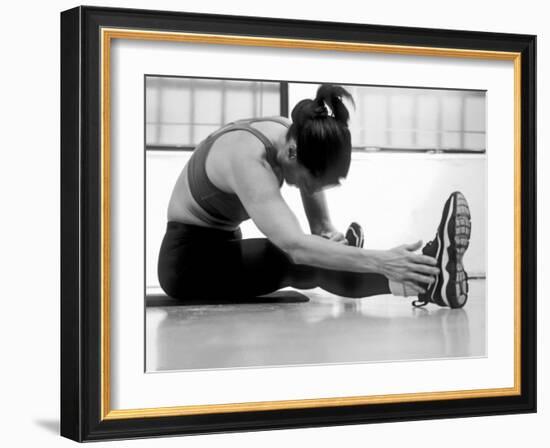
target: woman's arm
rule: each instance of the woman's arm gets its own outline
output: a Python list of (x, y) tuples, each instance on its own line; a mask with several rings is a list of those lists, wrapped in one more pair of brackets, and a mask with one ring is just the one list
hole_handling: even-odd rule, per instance
[(267, 161), (261, 159), (259, 155), (264, 151), (262, 146), (241, 148), (240, 157), (231, 157), (230, 164), (231, 175), (229, 181), (250, 216), (258, 227), (272, 242), (286, 253), (294, 263), (303, 264), (329, 269), (357, 272), (381, 273), (391, 280), (406, 282), (430, 283), (439, 270), (433, 266), (437, 263), (434, 258), (413, 253), (418, 247), (418, 243), (413, 246), (401, 246), (387, 251), (373, 250), (366, 250), (333, 242), (315, 235), (308, 235), (303, 232), (295, 216), (282, 197), (276, 177)]
[(310, 228), (312, 234), (321, 236), (342, 243), (346, 242), (344, 235), (338, 231), (333, 225), (331, 221), (325, 193), (323, 190), (313, 193), (309, 193), (301, 189), (300, 191), (303, 205)]

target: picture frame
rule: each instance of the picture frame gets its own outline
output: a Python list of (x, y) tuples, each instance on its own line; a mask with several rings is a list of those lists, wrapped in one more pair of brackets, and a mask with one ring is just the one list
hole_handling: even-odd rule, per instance
[[(322, 426), (536, 412), (536, 36), (527, 35), (281, 19), (81, 6), (61, 13), (61, 435), (76, 441), (82, 441)], [(327, 397), (321, 396), (306, 399), (190, 405), (184, 402), (177, 406), (112, 409), (111, 398), (111, 284), (115, 281), (110, 270), (111, 248), (117, 237), (110, 232), (112, 208), (110, 189), (114, 174), (111, 163), (111, 86), (109, 82), (113, 62), (110, 45), (117, 40), (195, 43), (199, 45), (238, 45), (243, 49), (280, 48), (360, 54), (364, 53), (473, 60), (508, 61), (513, 65), (513, 79), (509, 93), (514, 99), (514, 165), (513, 232), (514, 269), (513, 290), (509, 292), (513, 300), (513, 386), (430, 392), (407, 391), (398, 394)]]

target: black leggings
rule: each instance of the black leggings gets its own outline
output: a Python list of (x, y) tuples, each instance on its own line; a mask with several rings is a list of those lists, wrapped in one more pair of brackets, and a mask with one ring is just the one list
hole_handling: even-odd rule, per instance
[(206, 299), (216, 300), (220, 298), (239, 301), (270, 293), (282, 288), (290, 286), (299, 289), (308, 289), (319, 287), (329, 292), (346, 297), (357, 298), (390, 293), (387, 277), (379, 274), (350, 272), (326, 269), (293, 263), (286, 254), (266, 238), (243, 239), (240, 229), (233, 231), (226, 231), (169, 221), (160, 250), (158, 264), (158, 274), (161, 287), (170, 296), (181, 300)]

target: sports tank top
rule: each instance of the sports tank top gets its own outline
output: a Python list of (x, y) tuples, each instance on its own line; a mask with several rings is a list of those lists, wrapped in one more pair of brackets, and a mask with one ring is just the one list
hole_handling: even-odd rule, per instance
[(288, 128), (289, 124), (279, 117), (264, 117), (252, 119), (243, 119), (232, 122), (211, 134), (197, 146), (188, 162), (188, 182), (191, 195), (203, 211), (208, 215), (214, 218), (213, 223), (229, 227), (238, 227), (241, 222), (248, 220), (249, 216), (240, 200), (236, 194), (224, 192), (215, 186), (208, 177), (206, 171), (206, 159), (215, 140), (225, 133), (237, 130), (242, 130), (252, 133), (264, 144), (268, 161), (273, 164), (276, 154), (276, 150), (271, 141), (257, 129), (249, 125), (254, 122), (267, 121), (279, 122)]

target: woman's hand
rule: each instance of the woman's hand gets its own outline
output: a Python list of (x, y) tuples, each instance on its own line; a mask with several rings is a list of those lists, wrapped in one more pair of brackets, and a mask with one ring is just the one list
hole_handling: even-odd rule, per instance
[(332, 230), (328, 230), (320, 232), (319, 235), (320, 236), (331, 241), (344, 244), (348, 244), (347, 240), (343, 234), (335, 229), (330, 229)]
[(381, 273), (385, 275), (388, 279), (398, 282), (403, 283), (412, 288), (417, 292), (425, 292), (425, 289), (420, 285), (427, 285), (434, 281), (434, 276), (439, 275), (439, 269), (435, 267), (437, 263), (435, 258), (425, 255), (413, 253), (422, 246), (422, 240), (415, 243), (401, 245), (386, 251), (381, 251), (379, 259)]

